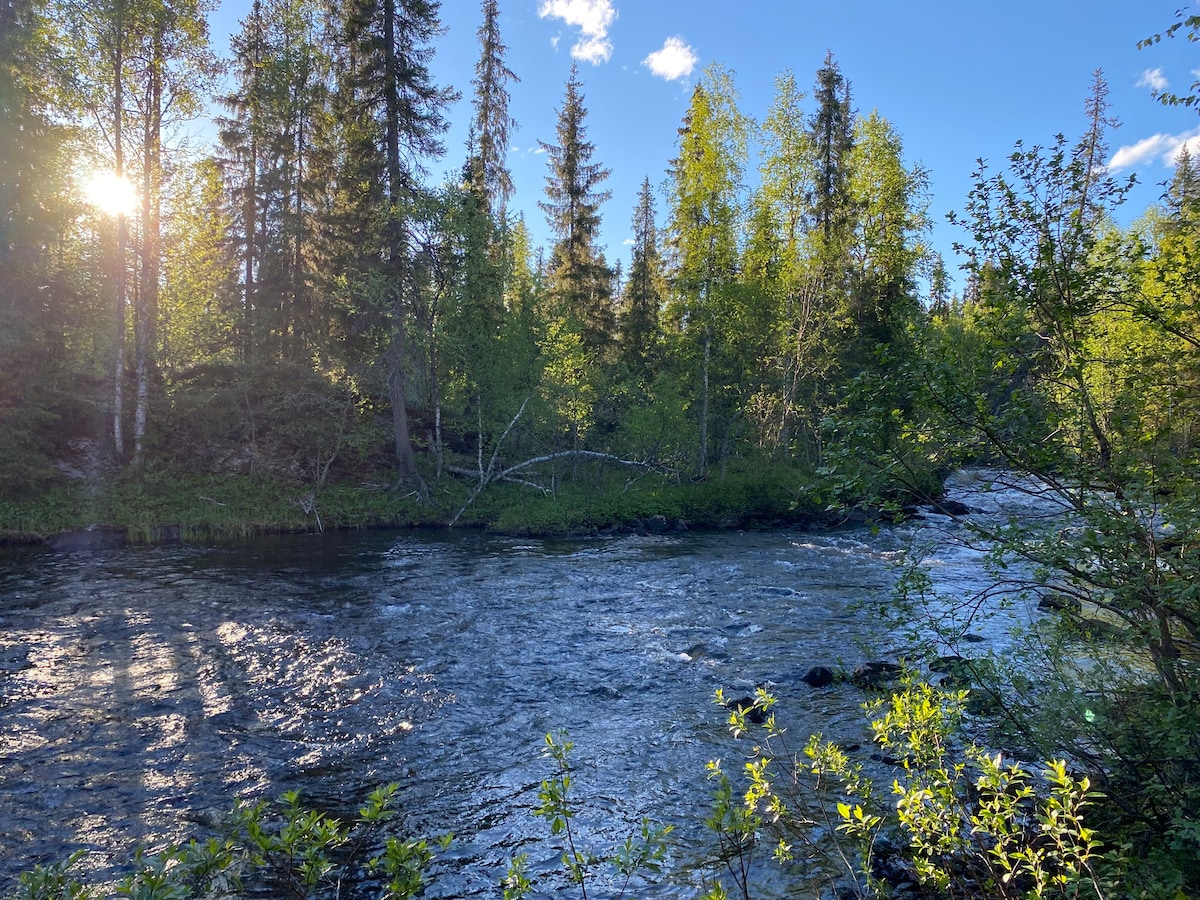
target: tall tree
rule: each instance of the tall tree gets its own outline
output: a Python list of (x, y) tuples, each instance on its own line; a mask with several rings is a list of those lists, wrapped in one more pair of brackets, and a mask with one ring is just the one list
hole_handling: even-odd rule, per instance
[(802, 106), (803, 96), (791, 71), (776, 78), (776, 95), (762, 127), (764, 146), (758, 202), (763, 208), (755, 218), (762, 227), (771, 228), (775, 241), (776, 264), (770, 270), (755, 265), (746, 275), (759, 278), (760, 289), (776, 297), (776, 345), (773, 356), (779, 380), (773, 427), (779, 447), (788, 449), (799, 431), (814, 436), (824, 412), (823, 398), (833, 361), (830, 344), (834, 310), (820, 300), (820, 270), (813, 260), (813, 245), (808, 234), (816, 185), (816, 154)]
[[(82, 2), (62, 2), (55, 17), (62, 23), (62, 38), (71, 43), (71, 55), (80, 63), (69, 96), (94, 122), (103, 145), (96, 153), (110, 160), (113, 177), (118, 185), (126, 180), (126, 129), (128, 114), (125, 95), (130, 77), (130, 58), (141, 29), (145, 8), (141, 0), (86, 0)], [(116, 243), (113, 266), (114, 278), (112, 385), (112, 444), (115, 457), (122, 460), (125, 455), (125, 387), (129, 232), (128, 211), (122, 204), (114, 212), (116, 223)]]
[(549, 292), (558, 312), (580, 336), (584, 348), (606, 357), (612, 345), (615, 319), (610, 292), (611, 274), (596, 243), (600, 222), (599, 208), (612, 194), (599, 189), (611, 172), (591, 160), (596, 148), (587, 140), (586, 111), (576, 66), (573, 62), (556, 128), (557, 145), (539, 142), (547, 154), (549, 171), (546, 177), (546, 201), (539, 203), (556, 238), (549, 264)]
[(504, 62), (508, 47), (502, 41), (499, 28), (499, 0), (482, 0), (483, 21), (477, 33), (480, 45), (480, 57), (475, 66), (473, 109), (472, 179), (474, 188), (485, 198), (488, 210), (494, 219), (501, 219), (513, 190), (511, 175), (506, 166), (506, 156), (511, 134), (517, 125), (509, 112), (509, 98), (508, 83), (521, 81)]
[(665, 292), (665, 283), (655, 218), (654, 198), (649, 180), (646, 176), (640, 189), (632, 223), (633, 235), (632, 260), (623, 295), (623, 308), (620, 318), (621, 354), (633, 374), (644, 375), (651, 364), (655, 346), (658, 342), (659, 316)]
[(712, 64), (695, 89), (679, 135), (679, 149), (671, 170), (671, 207), (669, 241), (674, 267), (673, 299), (668, 311), (672, 326), (682, 341), (681, 350), (696, 378), (694, 406), (698, 427), (697, 472), (702, 477), (707, 474), (710, 457), (709, 445), (714, 353), (725, 349), (720, 343), (723, 331), (735, 323), (729, 309), (738, 268), (738, 227), (741, 215), (740, 191), (747, 154), (748, 121), (737, 107), (738, 96), (731, 73)]
[(91, 325), (91, 295), (79, 289), (96, 273), (67, 260), (61, 254), (79, 210), (66, 204), (73, 146), (71, 130), (56, 122), (47, 100), (54, 94), (49, 79), (56, 67), (56, 43), (42, 4), (28, 0), (0, 1), (0, 173), (0, 363), (0, 494), (11, 497), (38, 491), (55, 475), (46, 458), (65, 433), (59, 418), (63, 399), (81, 402), (67, 373), (75, 362), (68, 351), (72, 326)]
[(1164, 199), (1169, 213), (1176, 218), (1190, 218), (1195, 216), (1200, 195), (1200, 157), (1194, 157), (1185, 143), (1175, 161), (1175, 170)]
[(266, 141), (265, 90), (263, 71), (268, 52), (265, 17), (262, 0), (254, 0), (250, 13), (242, 22), (241, 30), (232, 40), (233, 62), (238, 83), (237, 91), (221, 99), (231, 116), (217, 120), (221, 126), (221, 141), (226, 152), (225, 162), (234, 207), (238, 210), (240, 227), (233, 239), (238, 247), (242, 273), (241, 283), (242, 295), (239, 343), (243, 361), (249, 363), (253, 360), (255, 341), (256, 284), (259, 267), (259, 250), (264, 241), (260, 233), (258, 175)]
[(886, 119), (874, 112), (857, 122), (851, 158), (849, 196), (857, 215), (852, 250), (855, 278), (851, 286), (849, 331), (846, 337), (846, 367), (849, 372), (885, 360), (878, 358), (877, 347), (893, 365), (905, 332), (920, 310), (915, 288), (917, 265), (927, 252), (923, 241), (928, 230), (928, 175), (922, 167), (905, 165), (901, 137)]
[(238, 263), (228, 236), (236, 226), (226, 201), (226, 184), (219, 164), (212, 157), (181, 168), (175, 175), (171, 201), (163, 220), (163, 284), (160, 333), (160, 363), (171, 377), (194, 366), (215, 361), (233, 363), (239, 351), (233, 338), (237, 327), (238, 295)]
[(168, 129), (200, 113), (217, 70), (217, 63), (209, 48), (205, 5), (197, 0), (165, 0), (147, 6), (129, 83), (133, 109), (140, 126), (140, 194), (139, 275), (134, 326), (135, 344), (135, 403), (133, 431), (135, 465), (142, 461), (147, 423), (150, 383), (156, 366), (161, 266), (161, 224), (163, 199), (168, 190), (166, 159), (174, 149), (163, 138)]
[(1089, 224), (1103, 217), (1106, 211), (1103, 201), (1094, 197), (1092, 192), (1095, 187), (1102, 186), (1107, 174), (1105, 162), (1108, 152), (1106, 137), (1111, 130), (1119, 127), (1119, 121), (1109, 113), (1108, 88), (1101, 69), (1093, 71), (1093, 79), (1090, 93), (1084, 105), (1088, 126), (1073, 150), (1072, 156), (1085, 173), (1079, 192), (1078, 213)]
[(454, 96), (452, 90), (436, 85), (429, 70), (433, 38), (439, 33), (438, 4), (435, 0), (355, 0), (343, 8), (340, 30), (343, 110), (357, 114), (345, 123), (354, 141), (342, 165), (353, 178), (374, 169), (379, 178), (378, 187), (360, 186), (359, 207), (370, 218), (360, 226), (369, 243), (358, 249), (359, 281), (364, 291), (358, 302), (383, 325), (387, 389), (392, 411), (392, 434), (400, 480), (424, 486), (416, 465), (408, 414), (410, 349), (407, 333), (420, 286), (417, 255), (410, 232), (420, 194), (424, 160), (442, 155), (444, 149), (440, 137), (446, 127), (443, 110)]
[(814, 163), (814, 172), (809, 201), (812, 219), (812, 228), (818, 235), (822, 252), (832, 266), (837, 255), (844, 248), (854, 218), (850, 192), (850, 156), (853, 145), (854, 115), (851, 103), (850, 85), (829, 51), (817, 75), (814, 96), (817, 106), (809, 121), (809, 132)]
[(252, 363), (256, 354), (269, 358), (305, 358), (321, 340), (313, 308), (320, 207), (329, 166), (316, 163), (321, 151), (315, 136), (327, 124), (328, 58), (317, 42), (312, 21), (316, 14), (315, 0), (256, 0), (233, 43), (237, 83), (234, 91), (222, 99), (230, 114), (221, 120), (228, 179), (240, 226), (233, 237), (242, 261), (243, 312), (242, 339), (244, 358)]

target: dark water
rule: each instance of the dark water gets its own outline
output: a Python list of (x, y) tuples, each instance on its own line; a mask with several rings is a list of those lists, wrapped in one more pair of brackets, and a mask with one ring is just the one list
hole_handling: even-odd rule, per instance
[[(0, 558), (0, 892), (15, 873), (83, 846), (96, 850), (93, 865), (126, 858), (132, 846), (202, 834), (235, 797), (273, 796), (293, 787), (320, 806), (349, 813), (378, 784), (400, 781), (403, 832), (430, 835), (452, 830), (458, 837), (428, 896), (495, 896), (509, 856), (527, 851), (536, 873), (555, 869), (558, 852), (529, 811), (550, 768), (542, 752), (544, 734), (565, 727), (574, 741), (584, 836), (602, 847), (646, 816), (678, 826), (674, 881), (647, 896), (692, 896), (686, 871), (706, 851), (707, 759), (737, 757), (712, 696), (718, 686), (737, 697), (766, 682), (781, 697), (780, 718), (798, 746), (815, 730), (846, 741), (865, 737), (858, 695), (845, 685), (815, 691), (797, 680), (811, 664), (853, 665), (873, 653), (859, 644), (887, 645), (878, 621), (851, 608), (852, 601), (889, 592), (896, 562), (916, 537), (928, 544), (941, 579), (978, 579), (976, 553), (930, 537), (954, 533), (953, 523), (891, 529), (621, 537), (580, 541), (532, 541), (478, 535), (380, 532), (267, 539), (233, 547), (177, 547), (90, 554), (16, 553)], [(764, 896), (782, 896), (784, 881), (765, 875)], [(553, 894), (555, 880), (548, 874), (538, 886)]]

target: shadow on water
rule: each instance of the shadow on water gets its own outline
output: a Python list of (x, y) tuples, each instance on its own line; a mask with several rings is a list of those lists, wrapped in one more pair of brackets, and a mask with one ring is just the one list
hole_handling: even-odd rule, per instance
[(0, 880), (81, 846), (96, 849), (100, 860), (125, 858), (133, 846), (208, 834), (235, 797), (271, 796), (298, 787), (318, 806), (348, 813), (381, 782), (401, 781), (404, 833), (459, 836), (428, 897), (493, 896), (509, 856), (526, 849), (536, 872), (556, 868), (558, 854), (529, 812), (550, 766), (541, 753), (544, 734), (565, 727), (575, 742), (584, 833), (600, 843), (615, 843), (645, 815), (677, 825), (677, 862), (686, 866), (708, 847), (701, 823), (708, 807), (705, 761), (735, 753), (711, 696), (717, 687), (744, 693), (765, 682), (781, 697), (781, 717), (798, 745), (811, 732), (858, 742), (864, 737), (857, 693), (843, 685), (814, 691), (798, 679), (811, 664), (852, 666), (864, 657), (858, 641), (883, 641), (878, 622), (850, 608), (852, 601), (886, 595), (911, 531), (855, 529), (824, 533), (683, 534), (548, 542), (470, 534), (373, 532), (265, 538), (237, 546), (152, 548), (71, 556), (29, 551), (0, 556)]

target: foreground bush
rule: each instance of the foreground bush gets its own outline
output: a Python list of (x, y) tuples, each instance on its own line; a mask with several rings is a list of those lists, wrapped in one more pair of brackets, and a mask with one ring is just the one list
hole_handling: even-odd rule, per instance
[[(1063, 761), (1047, 762), (1040, 777), (961, 737), (967, 691), (951, 692), (906, 679), (891, 696), (864, 704), (882, 760), (898, 771), (891, 787), (895, 802), (886, 801), (860, 763), (852, 763), (845, 749), (814, 735), (800, 752), (792, 752), (774, 714), (776, 699), (765, 691), (730, 704), (718, 690), (717, 701), (727, 709), (733, 749), (745, 750), (745, 762), (733, 769), (716, 760), (707, 767), (716, 791), (706, 823), (717, 841), (711, 857), (685, 867), (699, 880), (700, 900), (753, 897), (757, 857), (764, 852), (785, 867), (797, 866), (810, 883), (824, 875), (839, 897), (876, 898), (1104, 898), (1122, 896), (1111, 886), (1122, 872), (1118, 853), (1105, 852), (1083, 815), (1098, 797), (1087, 778), (1073, 778)], [(292, 898), (339, 896), (345, 887), (387, 900), (419, 896), (436, 855), (451, 841), (406, 840), (384, 835), (397, 785), (377, 789), (349, 822), (304, 806), (295, 791), (273, 801), (233, 807), (228, 837), (178, 845), (153, 855), (139, 853), (115, 890), (116, 896), (152, 900), (256, 894)], [(589, 847), (574, 827), (583, 802), (578, 796), (570, 759), (573, 743), (561, 733), (546, 735), (546, 753), (554, 769), (541, 784), (533, 814), (549, 824), (550, 837), (561, 851), (562, 874), (584, 900), (606, 887), (613, 897), (626, 897), (637, 886), (663, 877), (672, 828), (643, 820), (640, 830), (612, 848)], [(108, 894), (74, 876), (82, 852), (57, 865), (40, 866), (21, 876), (12, 900), (88, 900)], [(514, 858), (497, 891), (504, 900), (519, 900), (534, 890), (525, 853)]]

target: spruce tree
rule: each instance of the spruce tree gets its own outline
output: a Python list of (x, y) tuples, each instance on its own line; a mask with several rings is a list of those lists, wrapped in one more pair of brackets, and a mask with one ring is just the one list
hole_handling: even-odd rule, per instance
[(850, 155), (853, 144), (854, 115), (851, 105), (850, 85), (829, 52), (817, 74), (814, 96), (817, 106), (809, 121), (809, 131), (814, 163), (814, 177), (810, 192), (811, 225), (830, 260), (844, 246), (854, 218), (850, 194)]
[(506, 46), (502, 41), (499, 30), (499, 0), (482, 0), (483, 21), (477, 33), (480, 44), (480, 57), (475, 67), (472, 132), (471, 165), (470, 179), (473, 188), (485, 198), (488, 210), (494, 219), (501, 220), (513, 190), (511, 175), (506, 166), (506, 156), (511, 134), (517, 124), (509, 113), (509, 95), (507, 83), (521, 81), (505, 63)]
[(317, 349), (321, 330), (315, 319), (313, 282), (316, 276), (317, 216), (324, 192), (317, 137), (327, 113), (327, 76), (329, 63), (314, 34), (315, 0), (257, 0), (233, 43), (237, 83), (235, 91), (221, 99), (230, 114), (221, 120), (223, 146), (234, 203), (239, 212), (240, 227), (233, 239), (243, 260), (243, 287), (247, 305), (243, 347), (266, 359), (303, 359)]
[(549, 172), (546, 178), (546, 201), (539, 203), (556, 238), (549, 264), (549, 290), (556, 314), (564, 319), (570, 328), (578, 332), (585, 348), (606, 357), (613, 343), (615, 319), (610, 290), (611, 274), (596, 243), (600, 222), (599, 207), (610, 198), (610, 192), (598, 189), (611, 172), (591, 160), (596, 148), (586, 137), (586, 111), (576, 66), (573, 62), (556, 128), (557, 145), (539, 142), (548, 157)]
[(623, 307), (620, 319), (621, 353), (631, 373), (645, 375), (652, 361), (653, 351), (658, 339), (659, 313), (664, 293), (664, 282), (655, 215), (654, 200), (649, 178), (645, 177), (641, 187), (632, 221), (633, 235), (632, 260), (623, 295)]
[(446, 127), (443, 111), (455, 94), (435, 84), (429, 69), (433, 40), (439, 32), (438, 3), (431, 0), (354, 0), (342, 8), (338, 46), (342, 98), (339, 103), (347, 144), (341, 164), (341, 180), (350, 202), (347, 208), (357, 212), (354, 282), (360, 286), (356, 303), (361, 316), (382, 332), (387, 391), (392, 411), (392, 434), (400, 480), (426, 487), (418, 472), (409, 421), (410, 357), (409, 331), (421, 286), (417, 252), (410, 232), (422, 201), (423, 161), (442, 155), (441, 135)]

